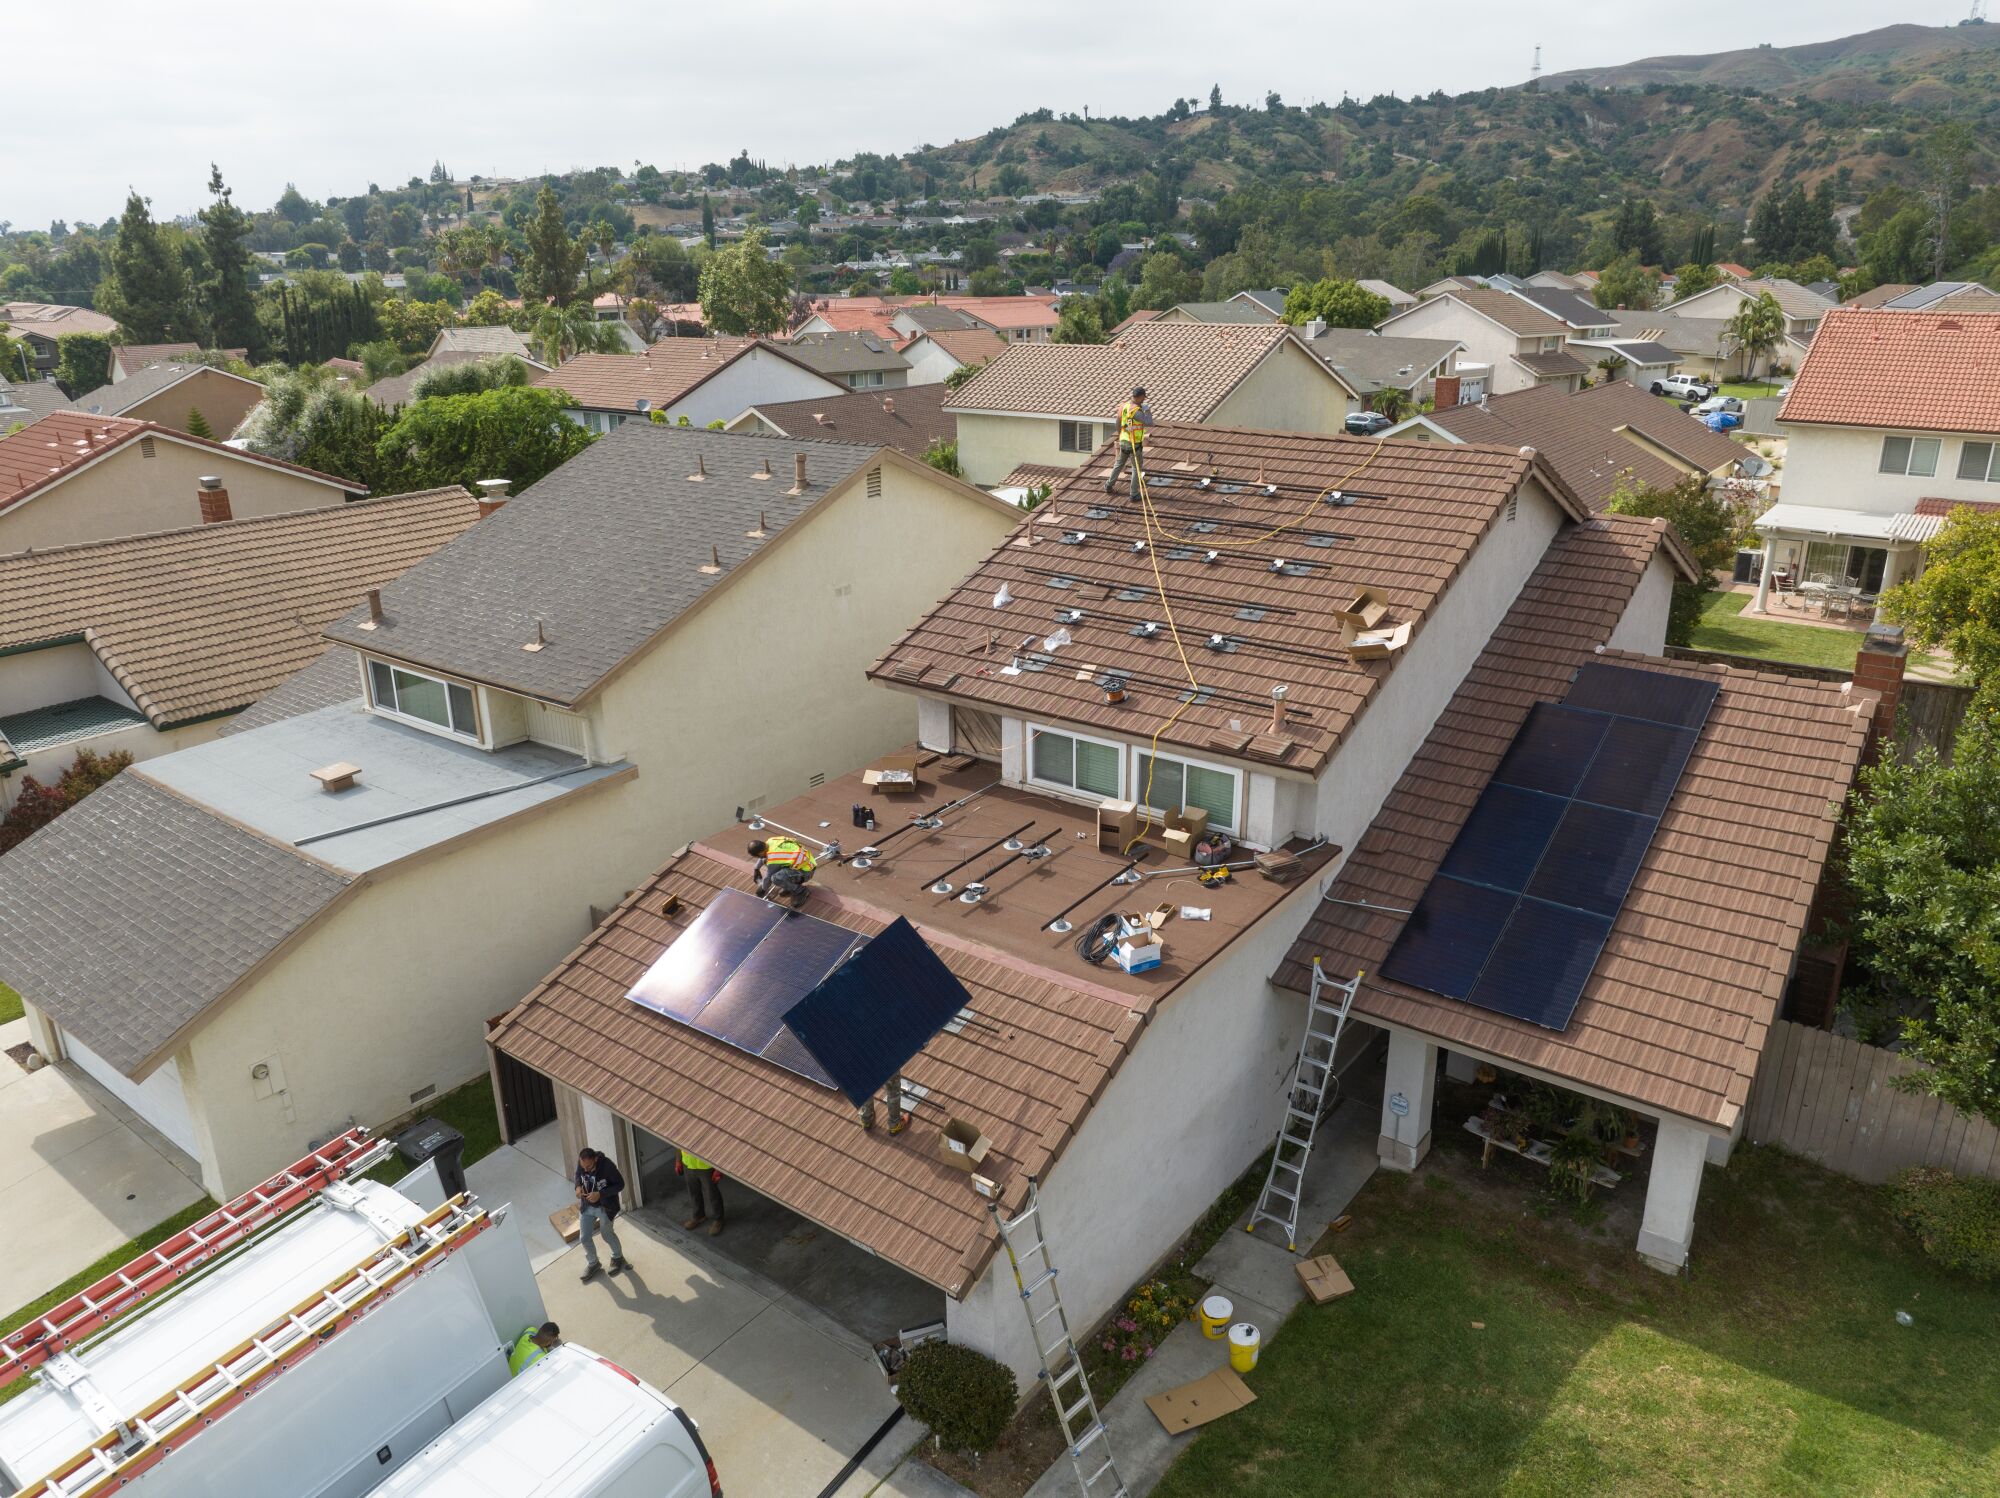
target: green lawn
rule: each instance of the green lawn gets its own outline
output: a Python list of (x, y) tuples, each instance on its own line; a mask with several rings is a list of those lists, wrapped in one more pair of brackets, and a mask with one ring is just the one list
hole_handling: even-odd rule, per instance
[(1754, 594), (1718, 592), (1709, 595), (1691, 641), (1692, 648), (1778, 661), (1851, 670), (1863, 638), (1862, 633), (1739, 616)]
[(1752, 382), (1724, 381), (1718, 393), (1746, 400), (1775, 395), (1782, 386), (1781, 384), (1759, 381)]
[[(435, 1118), (461, 1132), (467, 1139), (461, 1162), (468, 1166), (498, 1148), (502, 1142), (490, 1079), (483, 1075), (435, 1098), (413, 1114), (410, 1121), (420, 1118)], [(399, 1155), (393, 1155), (366, 1173), (366, 1178), (392, 1184), (402, 1178), (409, 1168)]]
[(20, 994), (4, 983), (0, 983), (0, 1024), (7, 1023), (22, 1017), (24, 1012)]
[(1666, 1278), (1637, 1261), (1624, 1228), (1587, 1230), (1542, 1209), (1528, 1168), (1503, 1159), (1482, 1174), (1474, 1157), (1444, 1144), (1415, 1178), (1380, 1172), (1354, 1202), (1352, 1227), (1327, 1241), (1358, 1287), (1350, 1297), (1296, 1311), (1249, 1378), (1257, 1402), (1206, 1427), (1156, 1490), (1160, 1498), (1288, 1498), (1292, 1495), (1621, 1495), (1938, 1495), (2000, 1492), (2000, 1290), (1935, 1271), (1885, 1212), (1881, 1193), (1770, 1149), (1742, 1147), (1728, 1170), (1707, 1172), (1690, 1277)]

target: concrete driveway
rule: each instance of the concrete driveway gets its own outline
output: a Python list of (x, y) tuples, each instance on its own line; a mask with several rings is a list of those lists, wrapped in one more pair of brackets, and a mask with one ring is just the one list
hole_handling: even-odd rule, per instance
[(720, 1254), (707, 1238), (683, 1234), (653, 1211), (627, 1213), (618, 1224), (630, 1268), (581, 1285), (582, 1251), (559, 1243), (546, 1218), (573, 1200), (551, 1126), (470, 1166), (467, 1185), (490, 1202), (513, 1201), (551, 1319), (560, 1325), (565, 1339), (584, 1345), (666, 1392), (695, 1419), (731, 1498), (846, 1498), (871, 1492), (924, 1432), (906, 1419), (896, 1421), (850, 1471), (849, 1464), (899, 1410), (868, 1344), (798, 1297)]
[[(8, 1223), (10, 1250), (0, 1257), (0, 1316), (33, 1300), (204, 1195), (192, 1162), (71, 1065), (46, 1066), (32, 1073), (0, 1053), (0, 1222)], [(26, 1020), (0, 1025), (0, 1052), (27, 1042)]]

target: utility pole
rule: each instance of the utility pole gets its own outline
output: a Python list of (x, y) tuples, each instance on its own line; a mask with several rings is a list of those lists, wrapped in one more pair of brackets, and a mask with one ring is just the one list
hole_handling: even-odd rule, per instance
[(1541, 47), (1538, 43), (1534, 49), (1533, 60), (1529, 85), (1529, 92), (1539, 92), (1539, 82), (1542, 70), (1541, 59)]

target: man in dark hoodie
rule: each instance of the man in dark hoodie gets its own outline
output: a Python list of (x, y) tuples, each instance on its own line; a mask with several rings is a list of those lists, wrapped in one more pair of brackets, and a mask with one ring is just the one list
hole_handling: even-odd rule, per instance
[(613, 1224), (621, 1209), (620, 1198), (625, 1183), (615, 1161), (586, 1145), (580, 1150), (574, 1180), (579, 1209), (581, 1240), (585, 1255), (585, 1268), (580, 1278), (587, 1283), (601, 1271), (595, 1243), (596, 1234), (602, 1233), (612, 1255), (607, 1272), (615, 1275), (627, 1268)]

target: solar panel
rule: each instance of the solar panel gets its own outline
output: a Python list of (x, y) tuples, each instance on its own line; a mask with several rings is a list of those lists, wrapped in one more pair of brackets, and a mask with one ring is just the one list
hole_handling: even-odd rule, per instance
[(1559, 704), (1537, 703), (1493, 775), (1493, 782), (1565, 797), (1571, 795), (1605, 734), (1609, 721), (1600, 714), (1582, 712)]
[(1483, 793), (1441, 865), (1441, 874), (1511, 893), (1520, 893), (1534, 874), (1570, 803), (1561, 797), (1496, 784)]
[(1582, 666), (1564, 701), (1567, 706), (1697, 730), (1704, 724), (1720, 687), (1715, 679), (1683, 676), (1591, 661)]
[(691, 1023), (770, 931), (787, 916), (769, 902), (725, 888), (663, 953), (628, 995), (631, 999), (664, 1015)]
[(1535, 898), (1608, 917), (1616, 915), (1649, 844), (1657, 822), (1653, 818), (1573, 800), (1569, 805), (1538, 869), (1523, 893)]
[(1696, 742), (1696, 730), (1625, 719), (1612, 720), (1598, 752), (1574, 793), (1577, 799), (1657, 817), (1664, 812)]
[(1469, 996), (1469, 1002), (1557, 1031), (1566, 1028), (1611, 928), (1612, 919), (1532, 899), (1520, 900)]
[(761, 1053), (778, 1031), (789, 1008), (820, 983), (848, 953), (865, 940), (859, 933), (819, 919), (784, 916), (703, 1009), (698, 1022), (703, 1030), (743, 1049)]
[(1516, 896), (1440, 875), (1426, 890), (1380, 970), (1383, 978), (1461, 999), (1469, 996), (1517, 901)]
[(883, 1086), (960, 1010), (972, 1004), (971, 996), (907, 921), (900, 917), (804, 997), (786, 1014), (784, 1023), (857, 1107)]

